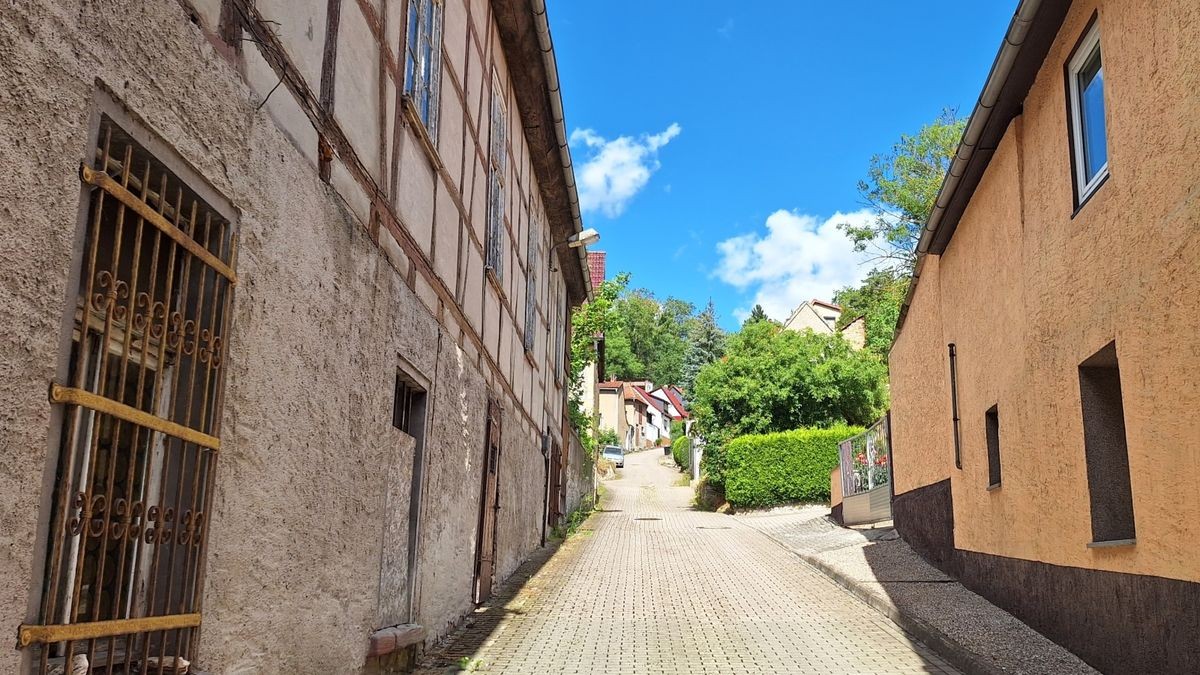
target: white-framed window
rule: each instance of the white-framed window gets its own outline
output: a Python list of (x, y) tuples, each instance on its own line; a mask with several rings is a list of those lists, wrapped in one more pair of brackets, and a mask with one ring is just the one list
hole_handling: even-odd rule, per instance
[(507, 136), (506, 109), (499, 77), (493, 72), (493, 86), (491, 105), (491, 116), (489, 190), (489, 198), (487, 216), (486, 267), (499, 280), (503, 279), (505, 190)]
[(1104, 75), (1098, 23), (1093, 22), (1068, 64), (1067, 72), (1071, 121), (1072, 144), (1077, 203), (1081, 203), (1089, 197), (1108, 175), (1108, 150), (1106, 137)]
[(408, 32), (405, 52), (405, 95), (409, 98), (431, 137), (436, 138), (438, 117), (441, 62), (442, 22), (443, 0), (409, 0), (408, 11)]

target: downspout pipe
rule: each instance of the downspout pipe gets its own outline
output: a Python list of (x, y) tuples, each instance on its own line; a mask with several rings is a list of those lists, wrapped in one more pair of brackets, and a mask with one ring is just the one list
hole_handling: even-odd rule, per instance
[[(578, 195), (573, 169), (573, 164), (568, 141), (558, 72), (548, 20), (547, 9), (544, 0), (531, 0), (538, 42), (541, 49), (553, 119), (554, 129), (558, 145), (575, 233), (581, 232), (583, 228)], [(588, 272), (586, 247), (581, 246), (575, 250), (582, 269), (588, 301), (594, 297)]]
[(903, 324), (924, 264), (924, 257), (928, 252), (950, 204), (973, 157), (981, 137), (990, 120), (994, 108), (1006, 83), (1035, 18), (1042, 4), (1042, 0), (1021, 0), (1016, 8), (1000, 49), (993, 63), (983, 89), (971, 114), (957, 150), (939, 192), (933, 209), (923, 229), (916, 248), (917, 259), (909, 289), (901, 308), (897, 330), (897, 334)]

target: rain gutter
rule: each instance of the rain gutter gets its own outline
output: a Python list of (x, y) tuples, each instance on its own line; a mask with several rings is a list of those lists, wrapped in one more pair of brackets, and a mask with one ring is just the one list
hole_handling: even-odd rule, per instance
[(1070, 0), (1020, 0), (980, 95), (965, 128), (957, 150), (942, 184), (933, 209), (922, 231), (915, 251), (917, 257), (909, 289), (901, 307), (896, 331), (897, 335), (902, 327), (928, 254), (941, 254), (978, 182), (1009, 121), (1020, 112), (1020, 106), (1071, 4)]
[[(546, 74), (546, 79), (554, 126), (573, 223), (573, 231), (578, 234), (583, 228), (578, 195), (569, 145), (561, 94), (561, 88), (549, 25), (546, 6), (544, 0), (531, 0), (536, 32)], [(583, 272), (584, 282), (588, 300), (592, 299), (593, 295), (588, 268), (586, 246), (570, 249), (575, 251)]]

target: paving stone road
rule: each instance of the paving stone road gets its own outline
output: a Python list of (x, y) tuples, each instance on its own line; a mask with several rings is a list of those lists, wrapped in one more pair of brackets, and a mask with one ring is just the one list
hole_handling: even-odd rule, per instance
[(466, 664), (486, 673), (688, 673), (957, 673), (923, 644), (764, 535), (731, 517), (691, 510), (691, 489), (675, 485), (680, 473), (661, 464), (662, 453), (649, 451), (629, 455), (618, 479), (609, 481), (602, 511), (595, 514), (555, 552), (535, 555), (456, 633), (428, 655), (421, 673), (443, 673)]

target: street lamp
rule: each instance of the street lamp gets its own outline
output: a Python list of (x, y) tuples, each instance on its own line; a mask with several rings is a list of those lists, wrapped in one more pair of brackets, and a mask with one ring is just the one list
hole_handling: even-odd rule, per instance
[(553, 252), (560, 247), (565, 245), (571, 248), (577, 248), (586, 246), (599, 241), (600, 235), (594, 228), (588, 228), (553, 246), (548, 257), (550, 265), (550, 271), (554, 272), (558, 271), (554, 266)]

